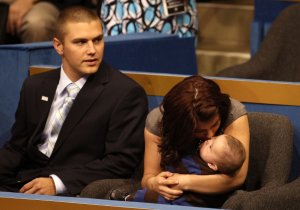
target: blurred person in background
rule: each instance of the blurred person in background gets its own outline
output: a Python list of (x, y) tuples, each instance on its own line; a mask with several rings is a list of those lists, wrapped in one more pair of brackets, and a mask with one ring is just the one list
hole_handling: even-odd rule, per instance
[(67, 7), (77, 5), (85, 6), (91, 8), (95, 8), (96, 1), (92, 0), (63, 0), (65, 1), (57, 0), (0, 0), (0, 2), (9, 3), (9, 10), (7, 20), (7, 26), (6, 24), (7, 34), (6, 43), (26, 43), (35, 42), (48, 41), (52, 40), (55, 24), (59, 14), (61, 10)]

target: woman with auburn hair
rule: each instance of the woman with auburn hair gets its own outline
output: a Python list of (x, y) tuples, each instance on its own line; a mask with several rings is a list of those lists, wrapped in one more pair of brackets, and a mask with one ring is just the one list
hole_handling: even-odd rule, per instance
[[(248, 117), (244, 106), (236, 100), (231, 98), (226, 94), (222, 93), (219, 87), (214, 81), (198, 76), (191, 76), (180, 82), (171, 89), (164, 98), (161, 106), (154, 109), (148, 114), (145, 131), (145, 148), (144, 171), (142, 182), (142, 187), (155, 191), (168, 200), (173, 200), (178, 198), (186, 191), (204, 194), (221, 194), (229, 192), (241, 186), (245, 180), (248, 168), (249, 154), (249, 143), (250, 139)], [(246, 152), (246, 158), (241, 168), (233, 175), (218, 174), (210, 175), (182, 174), (172, 173), (164, 169), (169, 165), (177, 166), (184, 155), (196, 153), (199, 143), (222, 133), (230, 135), (238, 139), (243, 145)]]

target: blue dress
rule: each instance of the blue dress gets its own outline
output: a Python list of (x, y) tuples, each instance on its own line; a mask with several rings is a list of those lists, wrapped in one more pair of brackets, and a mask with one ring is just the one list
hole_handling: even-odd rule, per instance
[(101, 9), (101, 17), (104, 23), (105, 33), (107, 35), (115, 35), (148, 31), (155, 32), (172, 34), (176, 34), (180, 37), (185, 37), (196, 36), (198, 27), (196, 1), (194, 0), (187, 0), (187, 9), (186, 13), (171, 16), (167, 16), (164, 11), (162, 0), (104, 0)]

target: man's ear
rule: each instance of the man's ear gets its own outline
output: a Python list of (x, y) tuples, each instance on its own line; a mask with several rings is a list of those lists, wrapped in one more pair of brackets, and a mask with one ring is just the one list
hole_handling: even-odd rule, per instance
[(207, 164), (212, 170), (217, 171), (218, 169), (217, 165), (212, 163), (207, 163)]
[(58, 39), (54, 37), (53, 40), (53, 45), (55, 49), (59, 55), (63, 55), (63, 46), (62, 42)]

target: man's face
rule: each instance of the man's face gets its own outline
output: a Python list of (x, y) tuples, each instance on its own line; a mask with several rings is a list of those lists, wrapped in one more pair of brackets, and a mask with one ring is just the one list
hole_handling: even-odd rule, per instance
[(62, 64), (65, 72), (70, 79), (74, 82), (86, 75), (90, 75), (98, 71), (99, 66), (102, 61), (104, 48), (104, 43), (102, 27), (100, 21), (95, 20), (88, 22), (70, 22), (65, 25), (65, 32), (66, 32), (62, 41), (55, 38), (53, 42), (56, 50), (62, 57)]

